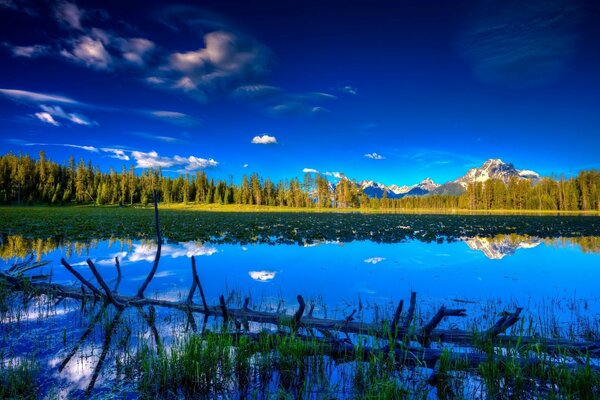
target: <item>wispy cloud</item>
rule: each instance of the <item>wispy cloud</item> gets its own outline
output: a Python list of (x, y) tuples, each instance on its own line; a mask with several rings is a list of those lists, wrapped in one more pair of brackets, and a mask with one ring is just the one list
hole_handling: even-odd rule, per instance
[(14, 101), (26, 102), (39, 103), (59, 103), (77, 105), (83, 104), (71, 98), (63, 96), (23, 90), (13, 89), (4, 89), (0, 88), (0, 94)]
[(40, 121), (54, 126), (60, 126), (61, 124), (53, 118), (53, 117), (50, 113), (46, 112), (39, 112), (32, 115)]
[(171, 143), (183, 142), (184, 140), (172, 136), (160, 135), (143, 132), (131, 132), (132, 135), (138, 136), (146, 139), (158, 141), (162, 142)]
[(477, 165), (481, 165), (481, 158), (468, 155), (470, 154), (457, 153), (441, 150), (426, 148), (411, 148), (403, 151), (396, 156), (408, 160), (413, 165), (419, 169), (427, 169), (441, 166), (442, 165), (449, 165), (453, 164), (458, 165), (468, 164)]
[(99, 152), (98, 148), (97, 148), (93, 146), (80, 145), (70, 144), (60, 143), (56, 144), (48, 143), (24, 143), (25, 146), (59, 146), (75, 148), (85, 150), (91, 152), (97, 153)]
[(198, 125), (201, 121), (200, 119), (184, 113), (174, 111), (160, 110), (153, 110), (145, 112), (149, 115), (153, 117), (176, 125), (185, 126), (193, 126)]
[[(123, 70), (127, 70), (127, 75), (156, 88), (184, 94), (200, 102), (206, 102), (226, 97), (242, 100), (258, 107), (272, 115), (292, 115), (309, 116), (327, 112), (323, 102), (335, 99), (333, 95), (321, 92), (294, 93), (282, 88), (267, 85), (268, 78), (275, 63), (275, 57), (268, 47), (230, 22), (217, 15), (197, 8), (182, 6), (168, 7), (161, 12), (162, 22), (179, 34), (199, 35), (197, 49), (184, 50), (157, 45), (134, 28), (115, 28), (115, 24), (110, 25), (111, 29), (104, 28), (109, 17), (107, 13), (83, 8), (72, 2), (59, 1), (53, 4), (53, 16), (65, 33), (64, 37), (54, 38), (52, 46), (37, 44), (26, 46), (11, 46), (13, 55), (21, 57), (47, 56), (60, 58), (91, 69), (119, 73)], [(346, 85), (342, 90), (346, 93), (356, 93), (356, 89)], [(136, 37), (129, 37), (128, 32), (136, 32)]]
[(276, 138), (267, 134), (265, 134), (261, 136), (256, 136), (252, 138), (251, 143), (254, 144), (261, 144), (263, 145), (276, 144), (278, 143)]
[(355, 87), (347, 85), (339, 88), (338, 89), (339, 92), (352, 95), (356, 95), (358, 94), (358, 90)]
[(372, 257), (364, 260), (365, 263), (369, 263), (375, 265), (373, 264), (377, 264), (387, 259), (383, 257)]
[(70, 122), (76, 125), (89, 126), (98, 125), (96, 122), (81, 114), (75, 113), (65, 112), (62, 107), (58, 106), (46, 105), (42, 105), (40, 106), (44, 113), (38, 113), (36, 114), (46, 114), (51, 116), (57, 118)]
[(239, 86), (232, 94), (233, 98), (239, 99), (256, 105), (273, 115), (303, 115), (308, 116), (323, 113), (329, 111), (321, 105), (328, 101), (336, 99), (336, 96), (327, 93), (321, 92), (294, 93), (286, 91), (281, 88), (273, 86), (261, 84)]
[(373, 152), (374, 153), (368, 153), (364, 155), (364, 157), (369, 158), (375, 160), (382, 160), (387, 158), (377, 153)]
[(344, 175), (343, 173), (335, 171), (330, 171), (320, 172), (319, 170), (312, 168), (305, 168), (301, 171), (304, 173), (315, 174), (320, 174), (326, 176), (332, 177), (336, 179), (342, 179)]
[(100, 149), (104, 152), (111, 153), (111, 155), (109, 155), (109, 157), (125, 161), (129, 161), (131, 159), (130, 158), (123, 149), (109, 148), (102, 148)]
[(578, 33), (578, 25), (582, 18), (582, 13), (578, 2), (566, 0), (529, 0), (526, 5), (516, 2), (498, 2), (491, 0), (475, 2), (466, 30), (459, 36), (458, 45), (461, 52), (469, 63), (476, 77), (485, 83), (506, 85), (525, 86), (539, 85), (551, 82), (558, 78), (575, 52)]
[(56, 4), (54, 15), (58, 22), (67, 27), (77, 30), (81, 30), (82, 26), (81, 21), (84, 16), (84, 11), (79, 8), (76, 4), (69, 2), (61, 1)]
[(34, 58), (39, 56), (46, 55), (50, 50), (50, 46), (40, 45), (34, 45), (30, 46), (8, 46), (14, 57), (18, 57), (29, 58)]
[(89, 67), (102, 70), (112, 68), (113, 60), (111, 56), (105, 47), (105, 43), (99, 38), (84, 35), (71, 42), (71, 49), (65, 49), (61, 50), (60, 54), (67, 59), (74, 62), (82, 64)]
[(329, 176), (338, 179), (342, 179), (343, 175), (341, 172), (333, 171), (334, 172), (327, 171), (322, 173), (324, 174), (323, 175)]

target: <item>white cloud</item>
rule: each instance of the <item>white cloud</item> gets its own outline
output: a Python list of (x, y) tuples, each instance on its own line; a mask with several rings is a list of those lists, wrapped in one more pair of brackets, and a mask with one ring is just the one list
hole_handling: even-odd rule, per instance
[(266, 109), (270, 113), (276, 115), (300, 115), (309, 116), (318, 114), (329, 111), (327, 109), (315, 104), (336, 99), (336, 96), (327, 93), (319, 92), (295, 93), (286, 91), (281, 88), (273, 86), (261, 84), (251, 84), (240, 86), (233, 91), (232, 97), (254, 103)]
[(93, 146), (87, 146), (67, 144), (62, 144), (63, 146), (77, 148), (82, 149), (88, 151), (97, 153), (98, 151), (98, 149)]
[(156, 151), (153, 151), (146, 153), (138, 151), (133, 151), (131, 154), (136, 161), (136, 167), (143, 168), (148, 168), (169, 167), (174, 166), (175, 162), (172, 158), (166, 157), (160, 157)]
[(199, 119), (190, 115), (183, 113), (174, 111), (160, 110), (153, 110), (147, 112), (153, 117), (171, 123), (182, 126), (191, 126), (196, 125), (201, 122)]
[(271, 144), (277, 144), (277, 140), (274, 136), (270, 136), (270, 135), (265, 134), (261, 136), (256, 136), (252, 138), (251, 143), (254, 144), (264, 144), (262, 145)]
[(144, 38), (117, 38), (116, 41), (122, 54), (123, 59), (133, 64), (140, 66), (144, 66), (146, 63), (146, 58), (156, 47), (152, 41)]
[(96, 147), (92, 146), (79, 145), (69, 144), (60, 144), (40, 143), (26, 143), (23, 145), (30, 146), (62, 146), (67, 147), (76, 148), (92, 152), (98, 153), (99, 151)]
[(110, 153), (113, 155), (109, 155), (109, 157), (125, 161), (129, 161), (130, 157), (126, 154), (124, 150), (120, 149), (110, 148), (101, 148), (100, 150), (104, 152)]
[(377, 153), (373, 152), (374, 153), (368, 153), (364, 155), (364, 157), (376, 160), (381, 160), (385, 159), (385, 157)]
[(244, 163), (242, 167), (244, 168), (248, 168), (249, 164), (246, 163), (245, 165)]
[(155, 150), (147, 153), (138, 151), (132, 151), (131, 156), (136, 160), (136, 167), (141, 168), (159, 168), (157, 167), (167, 168), (175, 166), (180, 166), (179, 172), (192, 172), (197, 170), (217, 167), (219, 163), (215, 160), (211, 158), (207, 159), (193, 156), (183, 157), (176, 155), (173, 157), (161, 157)]
[(311, 168), (305, 168), (301, 171), (304, 173), (308, 173), (321, 174), (325, 176), (332, 177), (336, 179), (342, 179), (343, 177), (343, 173), (335, 171), (330, 171), (322, 172), (322, 173), (315, 169)]
[(13, 46), (11, 49), (13, 56), (17, 57), (32, 58), (43, 55), (49, 52), (49, 47), (41, 45), (34, 45), (30, 46)]
[(376, 264), (381, 262), (385, 260), (386, 260), (386, 258), (380, 257), (374, 257), (366, 259), (363, 261), (366, 263)]
[(80, 114), (74, 113), (70, 113), (69, 116), (70, 121), (78, 125), (91, 126), (89, 125), (97, 124), (93, 121), (91, 121), (82, 115)]
[(147, 139), (165, 142), (170, 143), (181, 142), (182, 140), (178, 138), (170, 136), (158, 135), (148, 133), (144, 132), (131, 132), (132, 135), (134, 135), (142, 137)]
[(101, 31), (98, 31), (96, 37), (93, 37), (84, 35), (75, 41), (71, 50), (63, 49), (60, 54), (64, 57), (74, 62), (83, 64), (89, 67), (102, 70), (111, 68), (113, 63), (112, 57), (106, 49), (103, 36), (98, 34)]
[(50, 124), (54, 126), (60, 126), (61, 124), (53, 118), (51, 114), (47, 112), (39, 112), (34, 114), (35, 117), (42, 122)]
[(0, 94), (1, 94), (13, 100), (17, 101), (21, 101), (37, 103), (53, 103), (76, 104), (82, 104), (77, 101), (67, 97), (56, 95), (13, 89), (0, 89)]
[(80, 9), (76, 4), (68, 2), (63, 1), (58, 3), (55, 9), (55, 17), (59, 22), (67, 27), (77, 30), (82, 30), (81, 20), (84, 15), (84, 11)]
[(357, 95), (358, 93), (357, 89), (354, 87), (347, 85), (340, 88), (339, 89), (340, 92), (349, 94), (353, 95)]
[(342, 173), (338, 172), (331, 172), (327, 171), (327, 172), (322, 173), (327, 176), (330, 176), (337, 179), (342, 179), (343, 175)]
[(211, 158), (207, 159), (190, 156), (186, 158), (175, 156), (174, 159), (179, 163), (183, 164), (184, 168), (179, 170), (179, 172), (190, 172), (210, 168), (214, 168), (218, 166), (218, 162)]
[(231, 93), (235, 88), (265, 76), (271, 62), (270, 51), (257, 41), (249, 37), (231, 31), (217, 30), (204, 35), (204, 46), (196, 50), (181, 52), (175, 51), (164, 56), (165, 61), (148, 74), (147, 81), (162, 88), (180, 90), (199, 101), (208, 101), (215, 95)]
[(46, 113), (51, 115), (52, 117), (64, 119), (69, 121), (77, 125), (90, 126), (98, 124), (90, 119), (81, 114), (75, 113), (70, 113), (66, 112), (59, 106), (40, 105), (41, 109)]

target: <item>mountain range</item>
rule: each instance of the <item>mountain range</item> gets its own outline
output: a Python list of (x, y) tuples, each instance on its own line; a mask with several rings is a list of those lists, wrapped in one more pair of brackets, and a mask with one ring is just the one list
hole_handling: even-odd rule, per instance
[(386, 192), (388, 198), (400, 198), (408, 196), (417, 196), (429, 194), (460, 194), (465, 191), (469, 184), (479, 182), (484, 182), (490, 179), (498, 179), (507, 184), (512, 176), (521, 179), (526, 179), (536, 182), (540, 179), (540, 175), (533, 171), (516, 169), (512, 163), (506, 163), (499, 159), (489, 159), (483, 163), (481, 167), (472, 168), (464, 175), (452, 181), (442, 184), (435, 183), (432, 179), (427, 178), (420, 182), (409, 186), (405, 185), (400, 186), (395, 184), (387, 186), (383, 184), (370, 180), (361, 181), (357, 183), (369, 197), (381, 198)]

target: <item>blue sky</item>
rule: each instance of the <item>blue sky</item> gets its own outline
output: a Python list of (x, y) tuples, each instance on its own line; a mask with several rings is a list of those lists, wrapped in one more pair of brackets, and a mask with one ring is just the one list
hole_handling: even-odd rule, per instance
[(280, 2), (218, 1), (159, 3), (141, 7), (135, 2), (89, 2), (0, 0), (0, 152), (30, 153), (35, 156), (42, 148), (50, 158), (63, 162), (72, 154), (107, 168), (162, 166), (167, 173), (206, 171), (211, 177), (239, 180), (243, 174), (255, 172), (277, 179), (303, 175), (303, 171), (340, 172), (358, 180), (373, 179), (384, 183), (411, 184), (430, 177), (439, 182), (450, 181), (489, 158), (499, 158), (542, 174), (573, 173), (585, 168), (600, 168), (600, 75), (599, 3), (562, 0), (520, 2), (462, 1), (370, 1)]

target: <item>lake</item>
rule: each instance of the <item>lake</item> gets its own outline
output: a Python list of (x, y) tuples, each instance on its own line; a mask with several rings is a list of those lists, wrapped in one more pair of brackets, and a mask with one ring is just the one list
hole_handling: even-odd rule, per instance
[[(600, 296), (596, 286), (600, 279), (600, 234), (597, 217), (451, 216), (385, 215), (289, 215), (253, 214), (234, 220), (231, 214), (211, 214), (214, 225), (205, 225), (196, 233), (202, 240), (184, 240), (194, 235), (193, 219), (167, 215), (165, 234), (176, 231), (178, 224), (185, 227), (176, 239), (165, 236), (158, 269), (146, 292), (146, 297), (175, 301), (186, 299), (192, 280), (190, 256), (195, 256), (199, 276), (209, 304), (218, 304), (220, 295), (224, 295), (231, 307), (240, 307), (244, 297), (250, 297), (252, 309), (293, 313), (297, 307), (296, 296), (300, 293), (314, 308), (315, 316), (342, 319), (357, 309), (359, 318), (378, 321), (392, 318), (395, 306), (401, 298), (407, 300), (412, 290), (417, 293), (419, 320), (425, 320), (441, 305), (466, 308), (468, 317), (444, 321), (446, 327), (490, 327), (499, 312), (519, 306), (524, 308), (522, 320), (536, 325), (539, 333), (580, 334), (600, 321)], [(89, 257), (110, 286), (116, 282), (115, 256), (119, 259), (123, 277), (118, 287), (119, 294), (134, 295), (152, 267), (156, 250), (156, 241), (136, 235), (109, 239), (101, 232), (95, 237), (81, 239), (81, 234), (48, 236), (48, 226), (41, 224), (37, 238), (30, 229), (3, 235), (0, 244), (0, 271), (29, 255), (50, 263), (29, 274), (49, 273), (53, 283), (80, 285), (59, 262), (63, 257), (88, 280), (95, 280), (85, 261)], [(68, 343), (77, 342), (94, 313), (81, 313), (76, 302), (66, 301), (53, 308), (33, 301), (17, 312), (4, 315), (1, 325), (0, 352), (9, 359), (36, 358), (46, 373), (47, 390), (59, 393), (80, 393), (89, 386), (103, 335), (97, 334), (80, 350), (80, 358), (59, 373), (57, 369)], [(185, 328), (185, 316), (182, 312), (158, 309), (159, 329), (165, 337), (176, 337)], [(115, 378), (114, 368), (107, 366), (97, 379), (93, 393), (107, 395)], [(48, 224), (58, 231), (70, 229), (66, 220), (63, 225)], [(96, 234), (93, 227), (83, 236)], [(121, 390), (129, 394), (126, 384)], [(148, 331), (139, 337), (150, 337)], [(19, 335), (18, 343), (11, 339)]]

